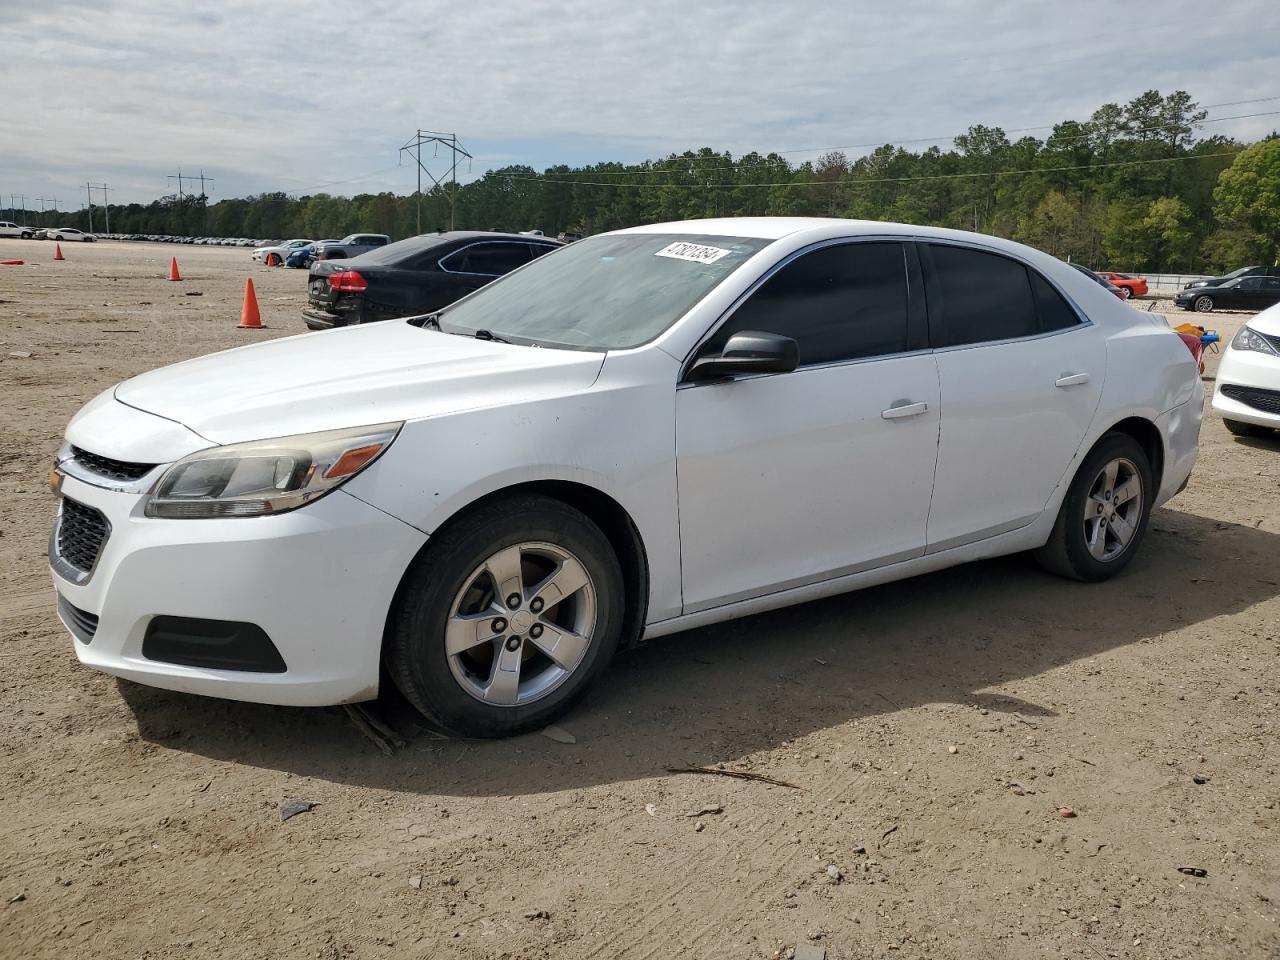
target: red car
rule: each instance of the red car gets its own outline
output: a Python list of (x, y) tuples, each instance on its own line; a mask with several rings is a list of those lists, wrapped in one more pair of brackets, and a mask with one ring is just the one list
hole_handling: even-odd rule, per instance
[(1138, 277), (1107, 271), (1096, 271), (1098, 275), (1120, 289), (1124, 299), (1148, 294), (1148, 285), (1145, 277)]

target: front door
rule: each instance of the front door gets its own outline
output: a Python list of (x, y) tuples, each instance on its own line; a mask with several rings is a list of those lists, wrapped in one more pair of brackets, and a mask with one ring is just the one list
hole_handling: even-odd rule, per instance
[(753, 329), (796, 338), (802, 365), (793, 372), (680, 384), (676, 402), (676, 442), (684, 613), (690, 613), (922, 555), (937, 448), (939, 397), (936, 364), (925, 346), (923, 303), (918, 286), (907, 279), (918, 275), (914, 253), (897, 242), (873, 241), (826, 246), (806, 253), (786, 264), (754, 291), (694, 355), (716, 355), (732, 333)]

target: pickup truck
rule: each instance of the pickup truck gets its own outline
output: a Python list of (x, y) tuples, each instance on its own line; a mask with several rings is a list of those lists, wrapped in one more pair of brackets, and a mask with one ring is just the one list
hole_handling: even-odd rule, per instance
[(33, 238), (34, 231), (33, 227), (20, 225), (16, 223), (5, 221), (0, 221), (0, 237), (27, 239)]
[(387, 245), (390, 241), (389, 236), (382, 234), (351, 234), (338, 241), (323, 241), (315, 245), (313, 255), (314, 260), (350, 259), (364, 253)]

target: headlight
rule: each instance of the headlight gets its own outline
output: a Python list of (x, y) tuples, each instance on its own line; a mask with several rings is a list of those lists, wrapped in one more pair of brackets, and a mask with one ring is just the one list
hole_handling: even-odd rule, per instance
[(330, 492), (371, 464), (394, 441), (402, 423), (390, 423), (215, 447), (195, 453), (170, 466), (154, 487), (145, 505), (145, 516), (159, 518), (255, 517), (293, 510)]
[(1232, 349), (1254, 351), (1260, 352), (1275, 356), (1280, 356), (1275, 346), (1266, 338), (1246, 326), (1242, 326), (1231, 342)]

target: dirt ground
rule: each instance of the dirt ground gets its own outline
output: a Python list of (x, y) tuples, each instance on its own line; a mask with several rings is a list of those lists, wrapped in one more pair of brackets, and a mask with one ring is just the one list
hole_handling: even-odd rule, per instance
[[(80, 666), (56, 615), (44, 553), (55, 504), (44, 483), (67, 419), (100, 389), (154, 366), (267, 337), (302, 333), (304, 273), (251, 265), (247, 249), (68, 243), (58, 264), (49, 243), (0, 241), (0, 256), (28, 259), (0, 275), (0, 958), (758, 958), (783, 956), (852, 958), (1280, 958), (1280, 793), (1277, 701), (1280, 697), (1280, 441), (1236, 441), (1210, 416), (1190, 488), (1156, 514), (1143, 553), (1123, 577), (1094, 587), (1053, 579), (1019, 556), (978, 564), (653, 642), (621, 657), (600, 686), (563, 723), (575, 744), (535, 735), (500, 743), (416, 739), (388, 758), (338, 710), (274, 708), (204, 699), (121, 683)], [(245, 276), (253, 276), (268, 331), (236, 330)], [(697, 765), (758, 772), (798, 787), (666, 772)], [(281, 822), (276, 805), (287, 798), (316, 802), (312, 811)], [(1211, 320), (1230, 336), (1245, 316), (1226, 313)], [(175, 252), (186, 280), (161, 279)]]

